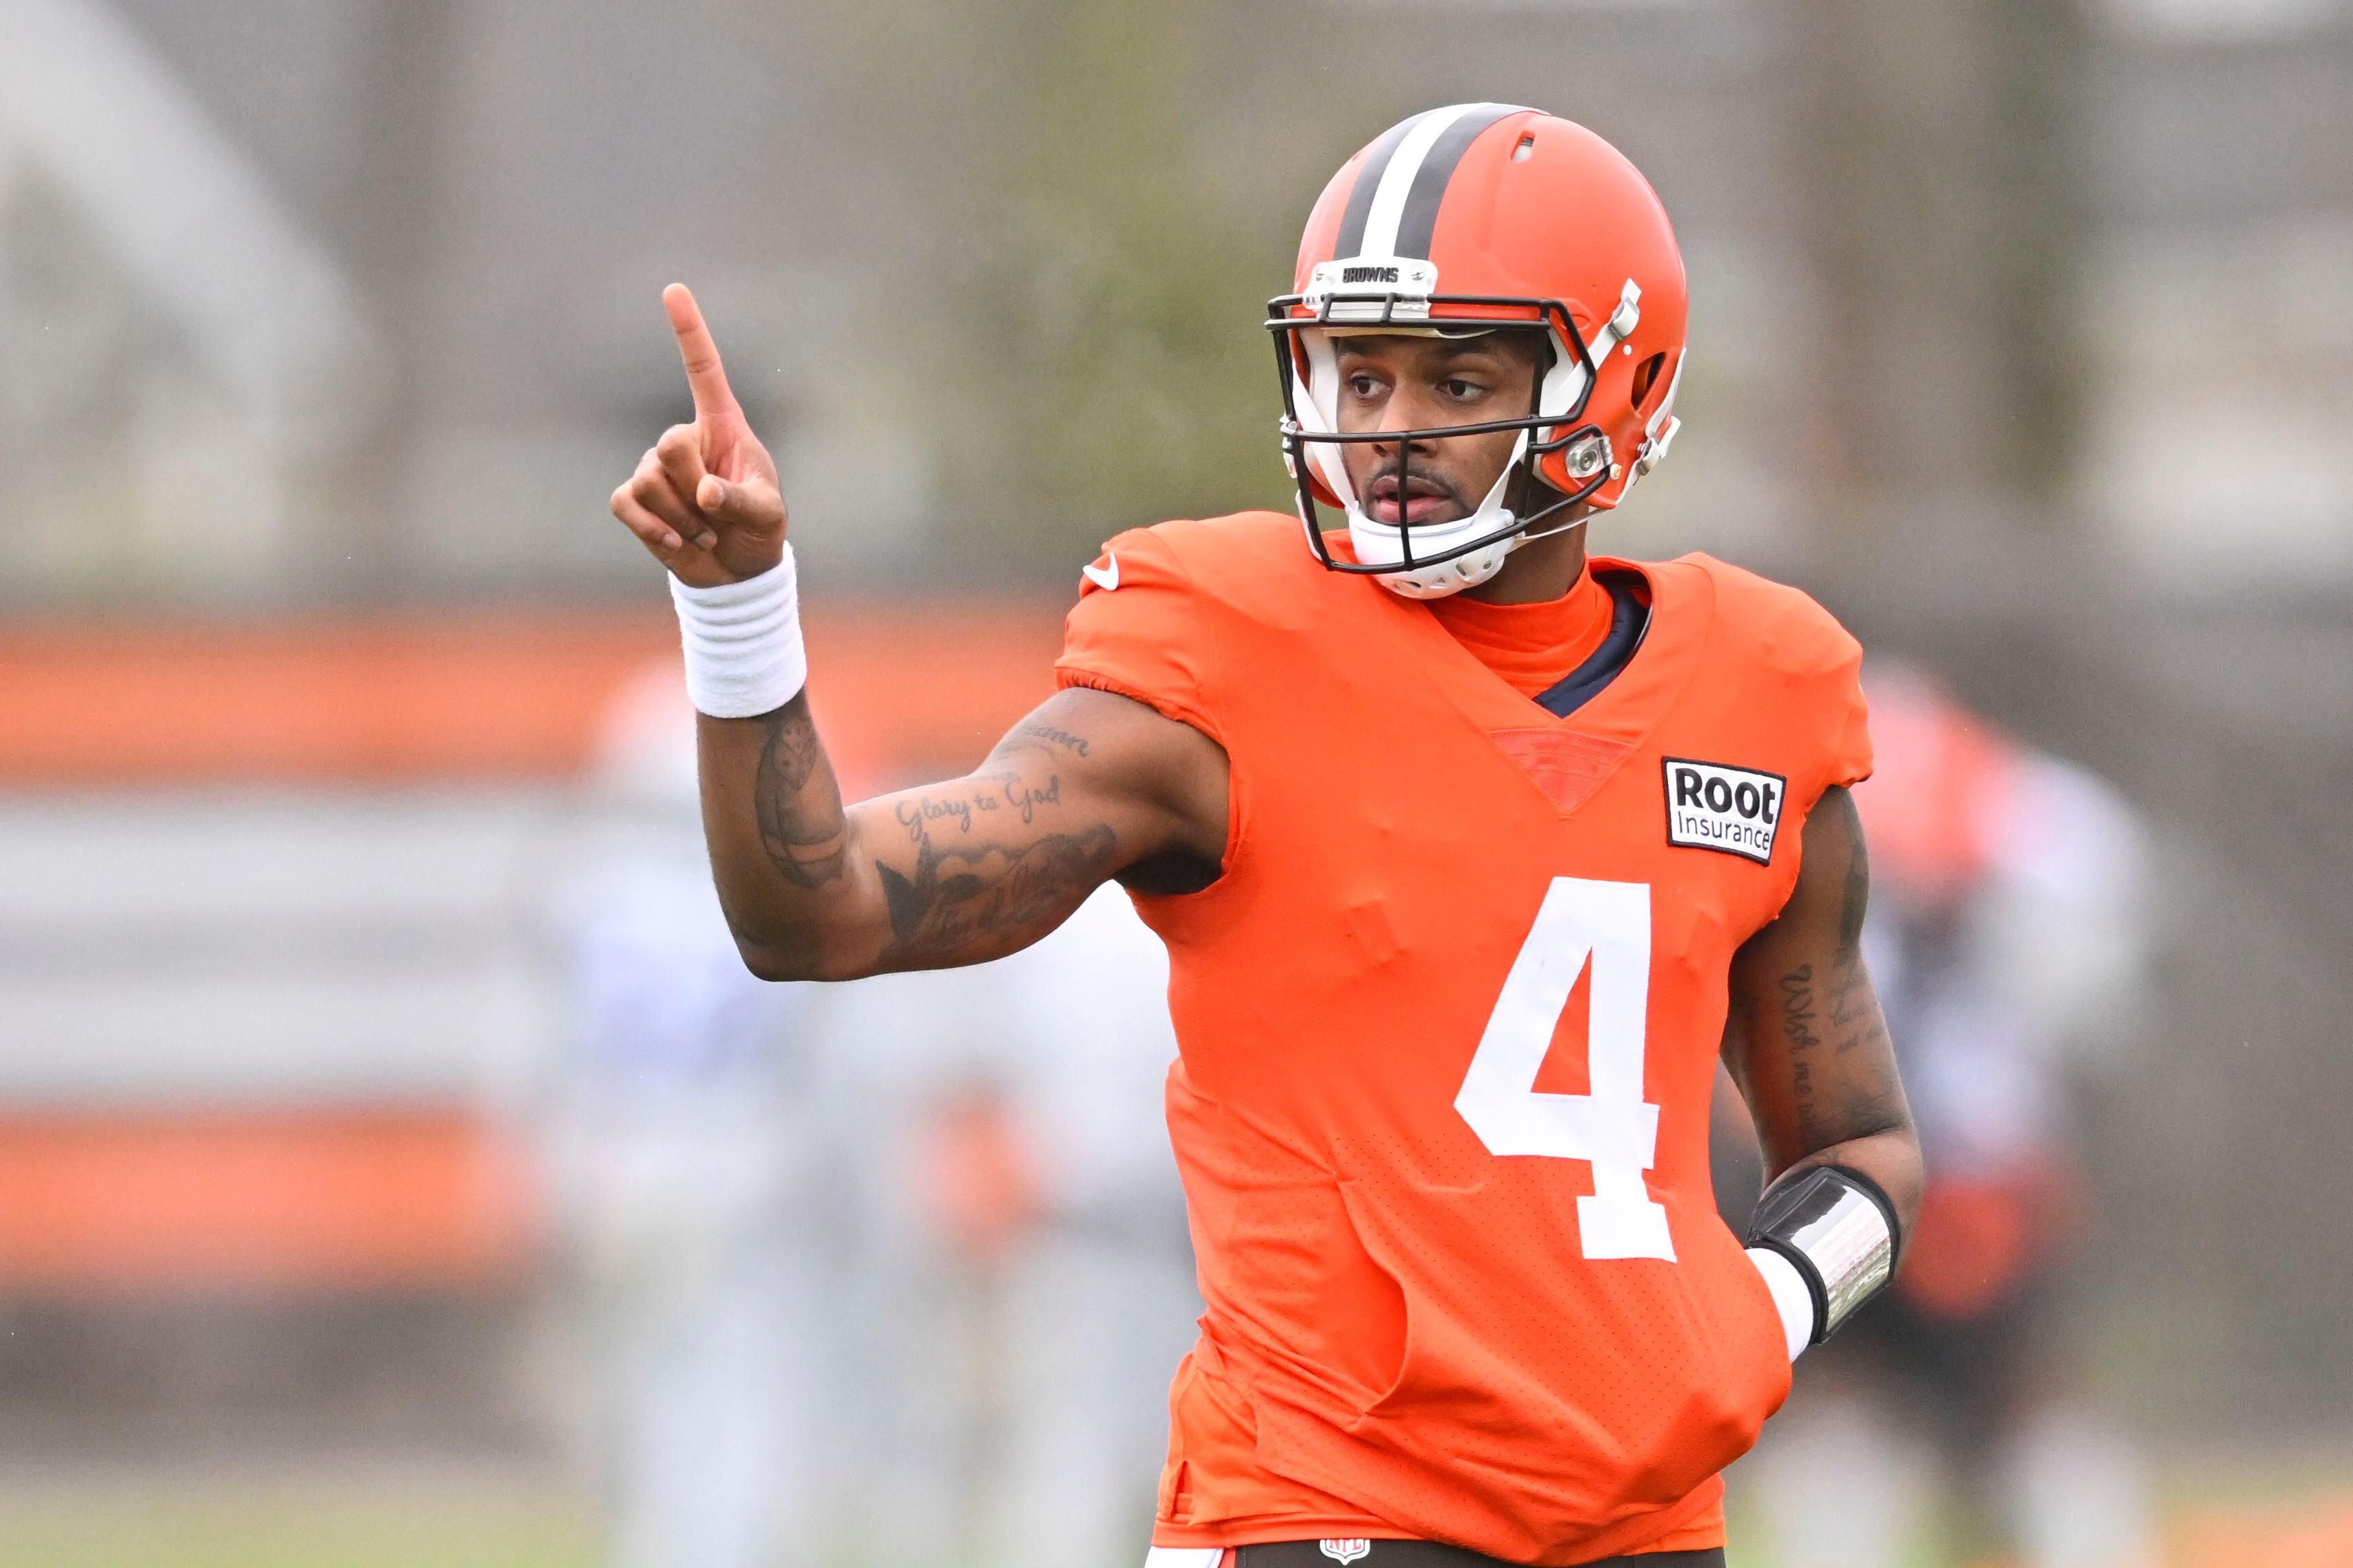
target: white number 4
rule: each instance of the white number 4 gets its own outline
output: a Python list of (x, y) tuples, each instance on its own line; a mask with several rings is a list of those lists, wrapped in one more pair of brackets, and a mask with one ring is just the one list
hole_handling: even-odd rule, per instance
[[(1663, 1207), (1650, 1197), (1643, 1175), (1655, 1161), (1659, 1109), (1642, 1098), (1651, 938), (1650, 888), (1645, 884), (1556, 878), (1550, 884), (1527, 937), (1510, 971), (1454, 1103), (1457, 1110), (1492, 1154), (1583, 1160), (1591, 1165), (1594, 1194), (1577, 1200), (1582, 1254), (1588, 1259), (1675, 1258)], [(1588, 1094), (1540, 1093), (1534, 1087), (1561, 1015), (1589, 958)]]

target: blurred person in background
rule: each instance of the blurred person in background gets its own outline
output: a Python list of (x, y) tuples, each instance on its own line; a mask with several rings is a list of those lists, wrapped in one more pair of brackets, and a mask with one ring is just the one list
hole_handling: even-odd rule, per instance
[(836, 1194), (842, 1268), (830, 1328), (841, 1350), (841, 1397), (827, 1414), (827, 1447), (846, 1458), (839, 1487), (851, 1557), (884, 1563), (955, 1560), (972, 1552), (984, 1489), (992, 1483), (1005, 1424), (1002, 1330), (1005, 1263), (1034, 1216), (1033, 1151), (1013, 1125), (1002, 1086), (1002, 1027), (987, 973), (970, 970), (879, 977), (831, 992), (817, 1031), (816, 1047), (827, 1065), (828, 1131), (843, 1152), (842, 1182)]
[(1168, 958), (1120, 889), (1100, 888), (1053, 934), (989, 967), (1002, 1008), (1008, 1100), (1031, 1156), (1036, 1220), (1010, 1262), (1008, 1291), (1010, 1421), (1000, 1485), (985, 1528), (988, 1560), (1043, 1568), (1087, 1568), (1139, 1560), (1147, 1545), (1155, 1472), (1168, 1439), (1167, 1372), (1187, 1350), (1199, 1307), (1180, 1190), (1162, 1121), (1165, 1083), (1178, 1049), (1167, 1007)]
[[(707, 838), (731, 928), (755, 973), (824, 980), (975, 964), (1028, 947), (1116, 879), (1169, 948), (1180, 1056), (1167, 1101), (1208, 1310), (1176, 1381), (1152, 1557), (1170, 1568), (1319, 1563), (1722, 1564), (1721, 1471), (1787, 1394), (1791, 1362), (1883, 1285), (1921, 1182), (1919, 1152), (1860, 942), (1869, 875), (1849, 787), (1871, 771), (1854, 640), (1806, 596), (1702, 556), (1663, 565), (1588, 558), (1581, 529), (1666, 456), (1684, 343), (1683, 265), (1658, 197), (1622, 155), (1579, 125), (1510, 105), (1462, 104), (1412, 116), (1345, 163), (1310, 215), (1294, 285), (1271, 309), (1300, 516), (1250, 513), (1121, 533), (1085, 571), (1051, 699), (1005, 737), (979, 773), (848, 808), (811, 713), (783, 496), (691, 294), (665, 291), (697, 417), (665, 433), (612, 498), (612, 510), (670, 571), (699, 719)], [(1734, 1065), (1775, 1176), (1745, 1249), (1715, 1214), (1706, 1179), (1707, 1097), (1719, 1051)]]
[(1179, 1191), (1160, 1124), (1161, 1084), (1176, 1049), (1166, 1002), (1166, 958), (1116, 889), (1105, 889), (1035, 947), (993, 963), (955, 971), (872, 978), (841, 988), (821, 1024), (822, 1049), (858, 1087), (837, 1099), (857, 1147), (853, 1273), (839, 1332), (860, 1342), (860, 1389), (840, 1418), (861, 1457), (853, 1495), (869, 1550), (887, 1562), (957, 1556), (1082, 1567), (1139, 1554), (1152, 1505), (1149, 1479), (1166, 1438), (1166, 1370), (1184, 1352), (1197, 1305)]
[(744, 972), (712, 885), (696, 810), (691, 718), (672, 668), (634, 683), (615, 704), (591, 800), (570, 853), (554, 918), (568, 975), (569, 1030), (547, 1135), (551, 1182), (581, 1311), (599, 1489), (610, 1510), (612, 1562), (619, 1568), (788, 1568), (819, 1560), (825, 1455), (814, 1439), (834, 1332), (819, 1116), (811, 1101), (816, 987), (764, 985)]
[(2123, 1047), (2134, 1023), (2151, 910), (2145, 838), (2128, 806), (2094, 776), (2004, 738), (1917, 671), (1876, 661), (1865, 675), (1878, 765), (1855, 795), (1873, 847), (1874, 895), (1864, 942), (1897, 1044), (1930, 1172), (1918, 1219), (1891, 1296), (1816, 1372), (1821, 1386), (1775, 1428), (1756, 1459), (1782, 1561), (1815, 1568), (1875, 1568), (1909, 1560), (1940, 1503), (1958, 1542), (2037, 1568), (2138, 1568), (2157, 1561), (2147, 1487), (2133, 1442), (2086, 1397), (2069, 1363), (2063, 1274), (2084, 1226), (2068, 1099), (2078, 1068)]

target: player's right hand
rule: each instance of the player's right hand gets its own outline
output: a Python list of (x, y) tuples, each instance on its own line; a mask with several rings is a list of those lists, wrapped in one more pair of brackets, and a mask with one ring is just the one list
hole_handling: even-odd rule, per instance
[(681, 354), (696, 413), (692, 423), (670, 426), (643, 457), (633, 474), (611, 497), (611, 510), (679, 580), (691, 586), (713, 586), (758, 575), (780, 561), (786, 531), (786, 514), (773, 458), (752, 431), (731, 390), (716, 346), (690, 290), (674, 283), (663, 291), (663, 301)]

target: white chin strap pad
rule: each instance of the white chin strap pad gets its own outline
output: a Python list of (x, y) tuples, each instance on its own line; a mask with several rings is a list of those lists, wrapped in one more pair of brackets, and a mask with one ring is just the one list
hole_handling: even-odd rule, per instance
[[(1377, 580), (1390, 590), (1413, 598), (1440, 598), (1477, 585), (1493, 577), (1523, 537), (1510, 533), (1484, 547), (1429, 566), (1379, 575)], [(1478, 507), (1464, 517), (1447, 523), (1410, 528), (1410, 540), (1417, 555), (1443, 555), (1467, 542), (1508, 528), (1514, 518), (1503, 499), (1527, 447), (1531, 433), (1521, 431), (1504, 469)], [(1351, 498), (1345, 509), (1351, 540), (1358, 561), (1369, 564), (1403, 563), (1407, 531), (1370, 519)]]

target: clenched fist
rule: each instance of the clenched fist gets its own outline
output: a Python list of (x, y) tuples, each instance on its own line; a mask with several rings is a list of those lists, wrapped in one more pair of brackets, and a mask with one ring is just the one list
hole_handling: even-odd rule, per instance
[(681, 583), (707, 588), (758, 575), (778, 563), (786, 536), (786, 517), (773, 458), (752, 431), (728, 384), (718, 350), (689, 289), (674, 283), (663, 291), (663, 302), (679, 346), (693, 400), (695, 420), (668, 428), (611, 499), (611, 510)]

